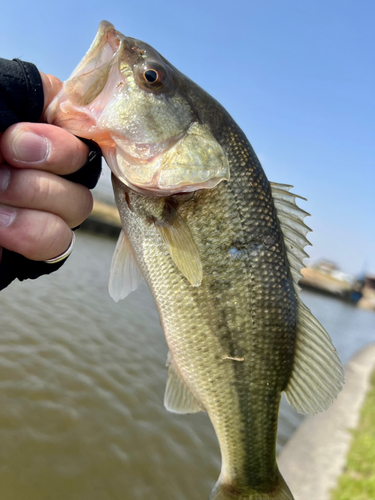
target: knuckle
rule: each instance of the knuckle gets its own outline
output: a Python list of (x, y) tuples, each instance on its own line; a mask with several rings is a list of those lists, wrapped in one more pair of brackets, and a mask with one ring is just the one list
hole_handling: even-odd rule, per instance
[(33, 260), (44, 260), (48, 258), (52, 258), (64, 251), (65, 240), (67, 239), (65, 234), (66, 224), (58, 217), (51, 214), (45, 214), (45, 217), (40, 217), (37, 225), (26, 232), (23, 242), (24, 254), (27, 257)]
[(40, 237), (39, 242), (43, 244), (44, 250), (44, 259), (49, 258), (55, 257), (65, 251), (65, 250), (69, 245), (70, 229), (69, 232), (69, 237), (67, 237), (67, 227), (65, 223), (58, 217), (54, 216), (49, 226), (45, 228)]
[(10, 177), (10, 182), (5, 194), (7, 200), (8, 200), (15, 206), (27, 208), (42, 208), (45, 206), (52, 194), (51, 189), (52, 191), (51, 179), (44, 172), (31, 169), (19, 169), (10, 167), (11, 176)]
[(75, 150), (74, 155), (75, 161), (75, 165), (78, 169), (85, 165), (88, 160), (89, 150), (88, 146), (85, 144), (80, 140), (75, 137), (74, 136), (75, 142), (74, 141), (75, 146)]
[[(48, 165), (53, 168), (54, 171), (58, 170), (64, 173), (71, 173), (79, 169), (87, 162), (89, 150), (88, 146), (67, 131), (59, 129), (55, 139), (52, 143), (51, 151), (48, 160)], [(64, 133), (64, 140), (57, 135)]]
[(79, 190), (76, 205), (70, 221), (70, 227), (75, 227), (80, 224), (89, 216), (92, 211), (93, 207), (93, 197), (89, 189), (81, 185), (76, 186)]
[(91, 213), (93, 208), (94, 201), (93, 203), (93, 197), (90, 191), (86, 188), (85, 189), (84, 201), (83, 205), (82, 214), (85, 220)]
[(27, 189), (29, 189), (29, 201), (32, 206), (44, 206), (51, 199), (52, 195), (52, 183), (50, 178), (44, 175), (39, 175), (35, 180), (28, 185)]
[(22, 243), (23, 251), (22, 253), (28, 258), (32, 260), (40, 260), (39, 257), (41, 249), (43, 249), (45, 234), (46, 233), (47, 221), (39, 221), (37, 229), (30, 225), (26, 230), (23, 235)]

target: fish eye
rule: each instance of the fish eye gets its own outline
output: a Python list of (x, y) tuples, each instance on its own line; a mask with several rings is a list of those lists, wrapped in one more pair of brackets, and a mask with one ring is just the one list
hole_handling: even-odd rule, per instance
[(157, 82), (159, 76), (158, 72), (152, 69), (148, 70), (147, 69), (144, 73), (144, 77), (149, 83), (153, 83)]
[(150, 64), (146, 64), (141, 67), (138, 74), (139, 82), (145, 90), (153, 91), (160, 91), (164, 89), (169, 80), (167, 75), (166, 70), (162, 65), (155, 63)]

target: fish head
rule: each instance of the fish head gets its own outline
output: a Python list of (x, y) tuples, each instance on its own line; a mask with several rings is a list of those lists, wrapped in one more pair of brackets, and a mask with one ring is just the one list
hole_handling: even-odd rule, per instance
[(49, 107), (46, 114), (48, 122), (64, 128), (78, 136), (94, 140), (100, 145), (104, 156), (114, 175), (129, 187), (139, 192), (151, 195), (162, 196), (214, 187), (222, 180), (229, 180), (229, 164), (223, 149), (215, 137), (208, 124), (202, 123), (194, 103), (186, 91), (187, 86), (195, 84), (182, 74), (154, 49), (144, 42), (122, 35), (108, 21), (102, 21), (94, 41), (86, 55), (63, 86), (62, 90)]

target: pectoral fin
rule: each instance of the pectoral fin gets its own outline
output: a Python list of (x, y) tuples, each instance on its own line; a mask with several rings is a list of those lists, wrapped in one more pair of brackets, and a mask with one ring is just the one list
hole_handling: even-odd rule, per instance
[(168, 217), (160, 221), (156, 221), (155, 224), (165, 244), (172, 259), (177, 267), (193, 286), (200, 286), (203, 275), (202, 265), (198, 249), (194, 241), (193, 237), (189, 228), (183, 219), (171, 205), (168, 209)]
[(142, 279), (141, 273), (137, 264), (129, 241), (124, 231), (122, 230), (119, 237), (112, 260), (110, 272), (109, 285), (108, 284), (109, 293), (115, 302), (123, 299), (132, 291), (137, 289)]
[(182, 414), (199, 412), (204, 410), (204, 409), (191, 392), (182, 378), (175, 366), (170, 354), (168, 353), (167, 365), (168, 367), (168, 376), (164, 400), (165, 408), (169, 411)]

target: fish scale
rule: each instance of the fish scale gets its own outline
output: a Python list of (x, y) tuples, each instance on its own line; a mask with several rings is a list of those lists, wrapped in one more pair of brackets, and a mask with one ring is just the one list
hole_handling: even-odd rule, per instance
[(299, 278), (305, 252), (307, 228), (303, 221), (306, 213), (296, 205), (297, 196), (290, 192), (290, 186), (269, 182), (247, 138), (224, 108), (203, 90), (182, 74), (149, 45), (121, 34), (104, 20), (90, 49), (46, 112), (47, 119), (77, 135), (98, 141), (111, 171), (115, 196), (123, 227), (112, 262), (109, 289), (114, 300), (120, 300), (137, 287), (142, 276), (146, 279), (156, 304), (169, 348), (167, 383), (164, 402), (167, 409), (179, 414), (206, 410), (217, 434), (222, 456), (221, 474), (211, 495), (210, 500), (294, 500), (279, 472), (276, 461), (276, 438), (280, 398), (283, 390), (292, 407), (303, 413), (315, 413), (327, 408), (337, 396), (344, 380), (342, 366), (328, 335), (297, 295)]

